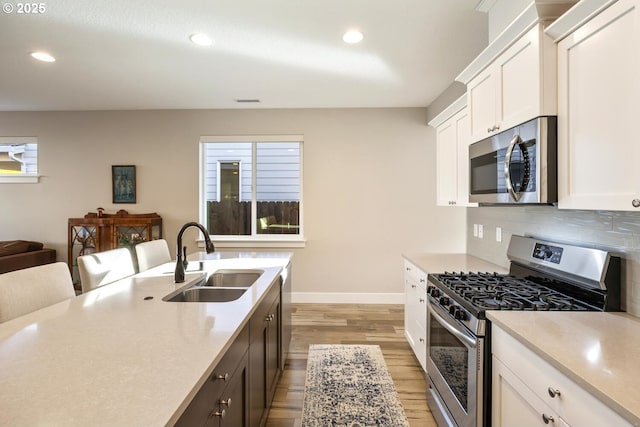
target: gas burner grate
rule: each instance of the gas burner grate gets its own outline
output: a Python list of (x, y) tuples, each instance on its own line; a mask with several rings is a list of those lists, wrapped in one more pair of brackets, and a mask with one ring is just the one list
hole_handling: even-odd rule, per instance
[(545, 286), (526, 279), (506, 274), (490, 273), (466, 273), (447, 272), (435, 275), (440, 283), (457, 295), (463, 300), (470, 303), (477, 310), (518, 310), (541, 311), (572, 310), (592, 310), (593, 308), (579, 300), (563, 294)]

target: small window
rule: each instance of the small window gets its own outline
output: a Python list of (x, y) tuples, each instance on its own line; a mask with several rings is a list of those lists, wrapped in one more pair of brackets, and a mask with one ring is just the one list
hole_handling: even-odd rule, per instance
[(220, 184), (218, 187), (218, 201), (225, 200), (229, 200), (239, 202), (240, 200), (240, 161), (221, 161), (218, 163), (219, 179)]
[(37, 182), (38, 175), (37, 142), (35, 138), (17, 137), (0, 137), (0, 182)]
[(203, 137), (201, 145), (202, 169), (201, 220), (211, 235), (228, 240), (301, 240), (302, 232), (301, 204), (302, 200), (302, 137), (297, 137), (293, 140), (289, 137), (242, 138)]

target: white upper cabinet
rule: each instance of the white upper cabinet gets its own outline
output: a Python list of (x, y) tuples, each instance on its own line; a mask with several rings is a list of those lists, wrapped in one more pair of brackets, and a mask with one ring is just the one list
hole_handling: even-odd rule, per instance
[(467, 92), (471, 126), (471, 140), (475, 142), (500, 131), (505, 130), (539, 116), (557, 114), (556, 91), (556, 73), (555, 46), (552, 40), (545, 35), (541, 24), (537, 24), (508, 48), (483, 70), (467, 83)]
[(534, 2), (525, 10), (455, 79), (467, 85), (467, 98), (472, 143), (540, 116), (557, 114), (556, 55), (556, 46), (551, 37), (545, 34), (543, 22), (558, 16), (568, 8), (568, 4), (555, 4), (545, 9), (546, 15), (540, 16)]
[(437, 205), (444, 206), (477, 206), (477, 203), (469, 203), (469, 178), (468, 174), (469, 168), (469, 125), (468, 112), (466, 106), (466, 96), (462, 96), (441, 113), (428, 123), (436, 129), (437, 161), (436, 167), (437, 173)]
[(558, 207), (566, 209), (640, 211), (640, 144), (636, 132), (639, 109), (640, 87), (640, 49), (638, 0), (599, 1), (584, 0), (546, 30), (558, 40)]

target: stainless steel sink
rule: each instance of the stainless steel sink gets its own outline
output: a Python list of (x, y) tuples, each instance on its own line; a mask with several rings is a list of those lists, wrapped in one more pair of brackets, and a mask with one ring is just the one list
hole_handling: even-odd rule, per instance
[(218, 270), (211, 274), (207, 281), (205, 286), (218, 287), (248, 287), (255, 283), (262, 274), (263, 272), (259, 270), (226, 269), (224, 270)]
[(236, 300), (242, 296), (246, 292), (247, 288), (240, 288), (238, 287), (232, 288), (209, 287), (190, 287), (174, 295), (170, 295), (164, 298), (165, 301), (176, 302), (227, 302)]

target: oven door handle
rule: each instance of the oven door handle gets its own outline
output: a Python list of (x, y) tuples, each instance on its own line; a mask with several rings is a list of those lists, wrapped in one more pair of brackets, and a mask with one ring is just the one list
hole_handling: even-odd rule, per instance
[(429, 300), (429, 308), (431, 308), (431, 315), (433, 315), (440, 324), (457, 338), (470, 348), (473, 349), (477, 348), (477, 343), (475, 339), (462, 332), (454, 325), (448, 320), (437, 312), (443, 309), (435, 305)]

